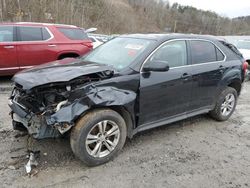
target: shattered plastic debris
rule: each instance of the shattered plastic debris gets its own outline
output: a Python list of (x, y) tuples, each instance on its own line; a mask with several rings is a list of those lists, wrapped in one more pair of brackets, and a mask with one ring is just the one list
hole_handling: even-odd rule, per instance
[(26, 173), (30, 175), (32, 170), (32, 167), (36, 166), (35, 167), (39, 166), (38, 165), (38, 162), (36, 161), (36, 157), (37, 159), (40, 153), (40, 151), (30, 151), (29, 156), (29, 160), (27, 164), (25, 165)]
[(9, 168), (7, 169), (16, 170), (16, 167), (12, 165), (11, 165), (7, 167)]

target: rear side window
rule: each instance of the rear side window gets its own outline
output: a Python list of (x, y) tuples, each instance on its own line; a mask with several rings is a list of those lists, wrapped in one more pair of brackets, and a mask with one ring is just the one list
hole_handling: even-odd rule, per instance
[(28, 27), (24, 26), (26, 27), (18, 27), (19, 35), (19, 41), (39, 41), (48, 40), (51, 36), (46, 28), (42, 27)]
[(195, 41), (190, 41), (190, 44), (192, 56), (192, 64), (198, 64), (202, 63), (211, 62), (217, 61), (217, 54), (215, 46), (211, 43), (206, 41), (202, 41), (196, 40), (198, 41), (193, 40)]
[(0, 42), (10, 42), (14, 41), (14, 27), (12, 26), (0, 26)]
[(62, 33), (68, 38), (72, 40), (84, 40), (89, 39), (87, 35), (82, 29), (74, 28), (58, 28), (58, 30)]
[(39, 41), (43, 40), (42, 35), (42, 31), (40, 27), (19, 27), (20, 42), (21, 41)]

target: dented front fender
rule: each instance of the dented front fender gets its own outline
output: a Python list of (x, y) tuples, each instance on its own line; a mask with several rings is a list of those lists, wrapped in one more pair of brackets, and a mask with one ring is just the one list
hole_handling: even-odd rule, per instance
[(51, 116), (46, 117), (46, 122), (47, 120), (48, 125), (52, 125), (56, 124), (65, 123), (71, 124), (75, 122), (77, 118), (90, 109), (100, 107), (118, 106), (122, 106), (126, 109), (133, 114), (133, 109), (137, 94), (134, 91), (121, 89), (115, 87), (105, 86), (99, 86), (89, 85), (89, 86), (78, 90), (71, 94), (77, 96), (82, 95), (81, 97), (74, 100), (68, 105), (63, 107)]

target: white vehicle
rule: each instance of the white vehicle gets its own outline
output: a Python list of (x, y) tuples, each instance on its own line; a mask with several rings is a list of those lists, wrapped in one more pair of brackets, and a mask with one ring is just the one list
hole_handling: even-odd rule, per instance
[[(239, 40), (236, 45), (238, 49), (242, 54), (244, 58), (248, 63), (250, 65), (250, 40)], [(250, 69), (249, 71), (250, 66), (249, 67), (246, 73), (246, 80), (250, 80)]]
[(231, 43), (236, 46), (239, 51), (240, 51), (244, 58), (248, 63), (249, 64), (248, 69), (246, 73), (246, 80), (250, 80), (250, 36), (218, 36), (223, 39), (224, 39), (230, 43)]
[(236, 45), (236, 46), (242, 54), (243, 56), (246, 60), (250, 60), (250, 40), (239, 40)]
[(100, 39), (97, 37), (93, 36), (89, 36), (90, 39), (93, 43), (93, 48), (95, 48), (103, 44), (104, 42)]

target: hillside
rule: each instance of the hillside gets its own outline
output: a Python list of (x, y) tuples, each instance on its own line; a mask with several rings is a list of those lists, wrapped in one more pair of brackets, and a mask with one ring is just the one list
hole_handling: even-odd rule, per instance
[(18, 0), (0, 0), (0, 21), (25, 21), (48, 22), (71, 24), (77, 25), (85, 28), (92, 27), (97, 27), (100, 33), (113, 34), (119, 33), (150, 32), (171, 32), (194, 33), (220, 35), (225, 35), (250, 34), (250, 23), (249, 19), (231, 19), (219, 16), (219, 15), (213, 12), (200, 10), (193, 7), (180, 5), (175, 2), (171, 7), (168, 1), (156, 0), (86, 0)]

